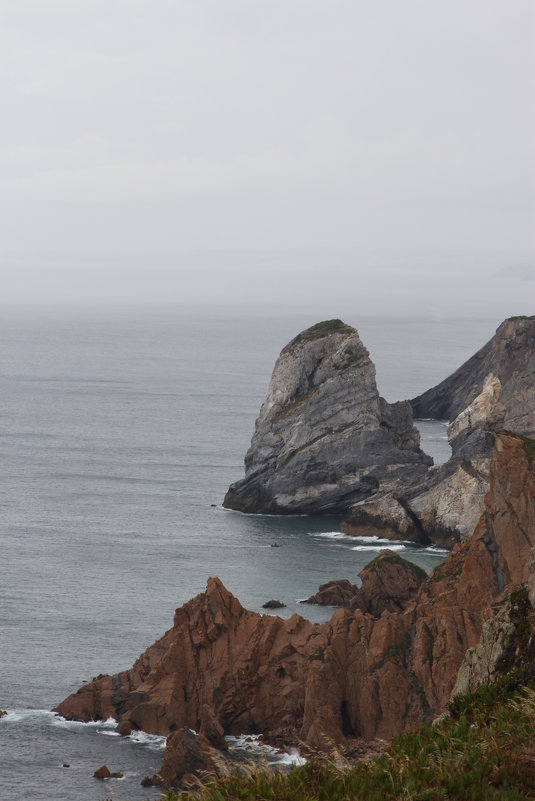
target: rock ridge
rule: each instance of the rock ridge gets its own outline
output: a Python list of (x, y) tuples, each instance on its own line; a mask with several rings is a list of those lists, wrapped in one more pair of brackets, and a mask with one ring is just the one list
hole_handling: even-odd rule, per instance
[[(138, 728), (157, 734), (203, 730), (228, 734), (260, 733), (272, 741), (296, 746), (301, 742), (326, 752), (346, 747), (357, 738), (382, 740), (431, 720), (445, 709), (466, 651), (478, 644), (485, 622), (493, 616), (495, 604), (516, 585), (529, 581), (531, 550), (535, 545), (535, 491), (534, 442), (508, 433), (498, 433), (490, 465), (490, 489), (485, 499), (485, 511), (470, 538), (456, 545), (443, 564), (429, 576), (421, 579), (396, 608), (338, 609), (326, 624), (314, 624), (295, 614), (287, 620), (246, 610), (216, 577), (208, 580), (206, 590), (176, 611), (172, 628), (144, 652), (129, 671), (95, 678), (61, 703), (55, 710), (68, 719), (92, 720), (116, 716), (122, 733)], [(372, 599), (384, 596), (383, 570), (394, 564), (383, 556), (367, 572), (380, 571)], [(180, 770), (172, 767), (171, 751), (163, 757), (170, 784), (180, 780)], [(169, 739), (174, 749), (181, 734)], [(185, 759), (182, 745), (176, 759)]]

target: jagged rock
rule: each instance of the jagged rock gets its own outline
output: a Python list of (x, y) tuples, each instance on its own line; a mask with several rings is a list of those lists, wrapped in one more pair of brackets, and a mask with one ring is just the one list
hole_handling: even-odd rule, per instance
[(3, 716), (7, 715), (7, 711), (3, 710), (0, 709), (0, 718), (5, 717)]
[(527, 642), (534, 626), (534, 614), (528, 599), (527, 589), (512, 591), (504, 605), (500, 607), (494, 616), (484, 623), (480, 640), (475, 647), (468, 649), (459, 670), (451, 696), (463, 695), (475, 691), (481, 684), (493, 682), (509, 671), (519, 659), (526, 660)]
[[(329, 751), (335, 745), (346, 745), (349, 738), (388, 739), (396, 732), (430, 721), (446, 707), (466, 650), (477, 645), (484, 623), (493, 615), (493, 606), (503, 591), (528, 580), (531, 550), (535, 545), (535, 474), (532, 441), (506, 434), (498, 434), (490, 468), (490, 489), (485, 501), (485, 511), (470, 539), (457, 545), (442, 565), (422, 581), (413, 598), (399, 600), (401, 611), (384, 609), (384, 581), (378, 580), (368, 602), (373, 614), (357, 608), (337, 610), (326, 624), (314, 624), (295, 615), (288, 620), (246, 611), (215, 577), (208, 581), (206, 591), (176, 611), (173, 628), (146, 650), (130, 670), (111, 676), (101, 675), (64, 700), (55, 710), (68, 719), (128, 719), (133, 725), (155, 734), (172, 734), (168, 739), (176, 744), (184, 727), (198, 730), (204, 703), (228, 734), (260, 733), (291, 745), (303, 741), (309, 746)], [(373, 588), (374, 570), (399, 569), (387, 554), (361, 578)], [(180, 773), (174, 766), (167, 777)], [(171, 749), (164, 759), (171, 765)]]
[(164, 786), (176, 785), (188, 774), (209, 774), (215, 776), (226, 776), (230, 771), (229, 760), (201, 734), (197, 734), (187, 727), (183, 727), (173, 732), (168, 737), (161, 770), (159, 775)]
[(393, 540), (407, 540), (417, 542), (427, 543), (429, 539), (418, 520), (401, 498), (392, 493), (378, 494), (352, 505), (341, 522), (341, 530), (346, 533), (357, 536), (379, 536)]
[(328, 582), (320, 586), (318, 592), (302, 602), (321, 605), (347, 607), (354, 610), (358, 609), (379, 618), (385, 610), (400, 611), (406, 607), (409, 601), (415, 597), (421, 584), (427, 577), (425, 571), (413, 563), (400, 557), (389, 549), (385, 549), (371, 562), (360, 571), (361, 586), (352, 585), (346, 578)]
[(448, 547), (470, 536), (484, 508), (484, 497), (489, 488), (489, 464), (496, 431), (504, 428), (529, 436), (535, 432), (535, 317), (519, 317), (504, 321), (491, 341), (441, 384), (411, 401), (413, 412), (416, 418), (449, 419), (448, 438), (453, 455), (447, 463), (429, 471), (424, 478), (402, 482), (390, 493), (379, 492), (376, 496), (353, 505), (344, 517), (341, 529), (347, 533), (364, 535), (377, 534), (393, 539), (405, 539)]
[(483, 390), (485, 381), (491, 373), (501, 382), (501, 402), (504, 408), (503, 425), (505, 429), (528, 436), (535, 436), (535, 316), (521, 316), (507, 319), (498, 328), (494, 337), (482, 348), (449, 377), (433, 388), (410, 401), (415, 418), (427, 418), (453, 420), (465, 410)]
[(417, 594), (421, 585), (427, 578), (426, 572), (416, 564), (405, 559), (386, 548), (370, 563), (363, 568), (359, 574), (362, 584), (351, 599), (350, 606), (352, 610), (358, 609), (379, 618), (385, 610), (392, 611), (402, 611)]
[(338, 579), (322, 584), (316, 593), (300, 603), (345, 607), (349, 606), (351, 601), (358, 590), (357, 586), (352, 584), (346, 579)]
[(285, 604), (279, 600), (273, 599), (271, 599), (262, 605), (262, 608), (267, 609), (275, 609), (286, 608), (286, 604)]
[(244, 512), (271, 513), (332, 513), (346, 510), (350, 504), (374, 494), (381, 487), (386, 488), (424, 475), (432, 460), (419, 449), (419, 431), (414, 427), (409, 402), (390, 404), (380, 397), (376, 386), (374, 365), (356, 330), (337, 319), (314, 325), (300, 334), (283, 349), (275, 365), (266, 399), (260, 410), (250, 448), (245, 458), (245, 478), (230, 486), (224, 500), (224, 506)]
[(492, 373), (485, 381), (482, 391), (467, 408), (462, 411), (448, 427), (448, 436), (452, 449), (452, 456), (447, 463), (429, 471), (423, 481), (399, 487), (397, 493), (376, 496), (352, 506), (342, 522), (342, 530), (351, 534), (361, 535), (380, 534), (392, 539), (405, 539), (425, 544), (433, 543), (448, 548), (471, 535), (484, 509), (484, 498), (489, 486), (489, 464), (495, 433), (503, 420), (504, 409), (500, 401), (501, 384)]
[(228, 750), (228, 745), (224, 735), (224, 729), (220, 722), (216, 717), (212, 709), (207, 704), (203, 704), (200, 711), (200, 732), (211, 745), (216, 748), (223, 751)]

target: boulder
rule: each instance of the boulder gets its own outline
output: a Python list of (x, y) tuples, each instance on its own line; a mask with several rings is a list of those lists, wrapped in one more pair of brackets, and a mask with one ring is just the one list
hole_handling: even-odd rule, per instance
[(390, 486), (424, 476), (432, 461), (419, 447), (419, 433), (413, 424), (409, 402), (389, 404), (378, 394), (375, 378), (375, 368), (355, 329), (339, 320), (331, 320), (316, 324), (300, 334), (283, 349), (275, 365), (266, 399), (261, 408), (250, 447), (245, 458), (245, 478), (230, 486), (224, 500), (225, 507), (245, 512), (287, 514), (303, 513), (310, 514), (343, 512), (352, 504)]
[(213, 747), (202, 734), (197, 734), (187, 727), (183, 727), (172, 733), (168, 737), (161, 770), (159, 775), (164, 786), (178, 785), (186, 774), (222, 776), (227, 775), (230, 771), (229, 762), (220, 751)]
[[(112, 778), (123, 778), (123, 774), (119, 771), (115, 772), (111, 772), (105, 764), (104, 764), (94, 772), (93, 777), (102, 780)], [(68, 765), (64, 765), (64, 767), (68, 767)]]
[(320, 585), (318, 592), (300, 603), (345, 607), (349, 606), (351, 601), (358, 590), (357, 586), (352, 584), (346, 579), (339, 579)]
[(386, 548), (370, 563), (363, 568), (359, 574), (362, 584), (351, 599), (350, 606), (353, 610), (358, 609), (379, 618), (385, 610), (392, 611), (403, 611), (410, 601), (415, 598), (422, 584), (427, 578), (427, 574), (422, 568), (410, 561), (404, 559), (394, 552)]

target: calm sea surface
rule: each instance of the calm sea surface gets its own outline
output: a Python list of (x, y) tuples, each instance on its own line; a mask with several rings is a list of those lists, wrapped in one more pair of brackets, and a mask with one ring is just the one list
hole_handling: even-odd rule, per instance
[[(221, 501), (229, 484), (243, 475), (243, 459), (277, 354), (289, 338), (319, 319), (299, 314), (192, 309), (156, 312), (3, 312), (0, 321), (0, 557), (0, 707), (10, 713), (0, 721), (0, 798), (4, 801), (97, 801), (104, 798), (137, 800), (155, 796), (139, 786), (142, 777), (159, 769), (164, 738), (117, 736), (112, 723), (86, 725), (63, 722), (48, 710), (97, 673), (122, 670), (171, 625), (175, 608), (204, 589), (208, 576), (217, 574), (246, 607), (257, 610), (272, 596), (287, 602), (286, 616), (295, 611), (321, 621), (332, 611), (297, 605), (324, 581), (345, 576), (353, 580), (381, 545), (340, 537), (338, 519), (287, 518), (247, 516), (221, 509)], [(376, 365), (379, 389), (389, 401), (412, 397), (448, 375), (491, 336), (500, 321), (345, 319), (357, 327)], [(444, 424), (421, 422), (422, 446), (440, 462), (449, 456)], [(402, 553), (430, 570), (444, 557), (439, 552), (407, 546)], [(113, 770), (123, 770), (126, 779), (102, 784), (92, 778), (93, 771), (104, 762)]]

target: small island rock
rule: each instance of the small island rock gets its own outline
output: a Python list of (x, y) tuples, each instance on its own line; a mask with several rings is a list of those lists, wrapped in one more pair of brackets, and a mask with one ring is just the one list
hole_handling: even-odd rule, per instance
[(262, 608), (267, 609), (275, 609), (286, 608), (286, 604), (285, 604), (279, 600), (273, 599), (271, 599), (262, 605)]
[(250, 448), (245, 457), (245, 478), (231, 485), (224, 499), (225, 507), (245, 512), (285, 514), (339, 513), (345, 511), (352, 503), (370, 496), (380, 488), (425, 475), (432, 459), (421, 451), (419, 433), (414, 426), (409, 401), (389, 404), (379, 395), (375, 378), (375, 368), (357, 330), (339, 320), (329, 320), (317, 324), (302, 332), (283, 348), (274, 368), (267, 396), (260, 410)]

